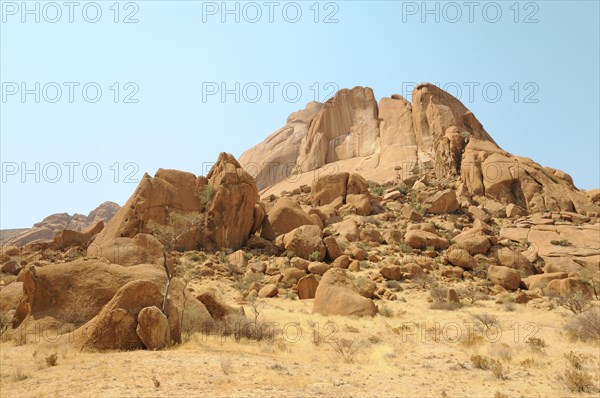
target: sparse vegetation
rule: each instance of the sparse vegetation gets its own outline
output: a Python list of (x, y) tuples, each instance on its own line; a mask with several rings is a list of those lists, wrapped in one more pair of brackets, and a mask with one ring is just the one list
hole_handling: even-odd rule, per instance
[(584, 312), (588, 310), (592, 307), (592, 304), (589, 297), (584, 294), (581, 290), (577, 290), (569, 294), (561, 295), (554, 295), (553, 300), (557, 305), (575, 314), (579, 314)]
[(414, 283), (421, 288), (424, 289), (437, 285), (437, 283), (436, 278), (429, 274), (422, 273), (412, 278), (412, 282)]
[(579, 355), (571, 351), (567, 354), (564, 355), (567, 363), (567, 367), (563, 375), (559, 376), (559, 377), (570, 391), (580, 393), (596, 391), (592, 375), (584, 369), (585, 358), (581, 355)]
[(210, 184), (207, 183), (206, 185), (196, 191), (196, 197), (200, 200), (201, 208), (204, 209), (206, 208), (214, 196), (216, 192), (216, 191), (215, 187)]
[(584, 341), (593, 341), (600, 342), (600, 307), (593, 307), (588, 310), (575, 315), (569, 320), (565, 326), (567, 333), (575, 339), (580, 339)]
[(366, 347), (364, 343), (353, 338), (352, 339), (340, 338), (330, 343), (330, 345), (334, 352), (340, 356), (344, 361), (344, 362), (349, 364), (354, 362), (356, 355), (365, 349)]
[(0, 313), (0, 337), (2, 337), (6, 331), (12, 327), (13, 317), (13, 316), (7, 313), (1, 312)]
[(379, 308), (379, 314), (383, 316), (384, 317), (392, 317), (393, 315), (393, 310), (387, 306), (385, 305), (384, 305)]
[(171, 271), (169, 265), (169, 253), (177, 248), (181, 238), (187, 234), (201, 227), (204, 220), (204, 214), (197, 212), (192, 212), (186, 213), (174, 211), (169, 214), (169, 218), (165, 224), (161, 224), (151, 221), (148, 226), (152, 233), (163, 245), (163, 266), (166, 276), (166, 285), (161, 309), (164, 314), (168, 316), (167, 311), (167, 299), (171, 285), (171, 281), (174, 276)]
[(52, 367), (57, 365), (58, 359), (58, 354), (56, 352), (49, 354), (45, 359), (45, 361), (48, 367)]
[(541, 338), (535, 337), (529, 337), (525, 342), (531, 349), (537, 352), (541, 352), (546, 346), (545, 340)]
[(318, 251), (313, 251), (309, 256), (309, 260), (312, 261), (318, 261), (320, 258), (321, 253)]
[(550, 242), (552, 245), (565, 247), (572, 246), (572, 245), (568, 240), (564, 240), (564, 239), (562, 240), (551, 240)]
[(476, 319), (478, 321), (484, 326), (485, 330), (489, 330), (493, 326), (498, 326), (499, 322), (497, 318), (494, 316), (490, 314), (485, 313), (483, 314), (473, 314), (472, 317)]

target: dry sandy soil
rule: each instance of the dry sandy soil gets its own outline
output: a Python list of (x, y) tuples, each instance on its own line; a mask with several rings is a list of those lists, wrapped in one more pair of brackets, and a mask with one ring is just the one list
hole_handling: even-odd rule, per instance
[[(600, 385), (600, 345), (570, 340), (562, 328), (568, 316), (559, 309), (536, 308), (534, 304), (516, 305), (513, 312), (492, 301), (482, 301), (453, 311), (428, 309), (428, 291), (408, 286), (398, 295), (405, 300), (386, 303), (392, 313), (371, 318), (325, 317), (311, 313), (312, 300), (260, 299), (260, 322), (277, 322), (275, 336), (258, 342), (204, 334), (190, 335), (182, 345), (160, 352), (145, 351), (92, 353), (79, 351), (68, 344), (68, 338), (64, 336), (57, 342), (42, 341), (18, 345), (13, 340), (0, 343), (0, 397), (40, 397), (199, 396), (222, 397), (311, 396), (376, 397), (534, 397), (597, 396), (596, 393), (574, 393), (568, 389), (564, 376), (569, 366), (565, 355), (572, 351), (586, 359), (582, 370), (590, 375), (597, 389)], [(340, 338), (354, 341), (360, 348), (349, 364), (334, 349), (333, 341)], [(478, 369), (471, 359), (475, 354), (499, 361), (502, 369)], [(486, 335), (484, 326), (474, 318), (475, 314), (490, 314), (496, 318), (498, 325), (492, 325)], [(545, 346), (538, 349), (526, 341), (530, 336), (542, 339)], [(47, 366), (45, 358), (54, 352), (58, 353), (57, 366)], [(246, 314), (252, 317), (252, 308), (246, 306)], [(474, 330), (474, 339), (468, 339), (470, 329)], [(319, 338), (315, 340), (315, 331), (319, 331)]]

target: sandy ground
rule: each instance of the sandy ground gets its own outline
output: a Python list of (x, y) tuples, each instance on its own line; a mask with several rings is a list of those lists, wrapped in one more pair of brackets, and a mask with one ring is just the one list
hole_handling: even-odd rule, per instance
[[(416, 289), (407, 289), (399, 295), (406, 300), (387, 303), (394, 315), (387, 317), (362, 318), (328, 317), (311, 314), (312, 300), (301, 301), (279, 298), (262, 300), (259, 322), (277, 322), (274, 338), (260, 341), (235, 341), (232, 337), (198, 334), (189, 337), (183, 345), (161, 352), (146, 351), (93, 353), (75, 351), (65, 340), (17, 345), (12, 341), (0, 343), (0, 397), (113, 397), (128, 396), (145, 397), (162, 396), (259, 397), (282, 396), (305, 397), (331, 396), (352, 397), (502, 397), (537, 397), (598, 396), (597, 393), (571, 393), (561, 378), (568, 366), (564, 354), (572, 351), (586, 356), (584, 368), (592, 377), (596, 386), (600, 387), (600, 345), (570, 340), (562, 329), (567, 316), (559, 310), (537, 309), (517, 304), (515, 311), (507, 312), (503, 306), (488, 300), (453, 311), (428, 309), (427, 292)], [(362, 347), (349, 364), (334, 351), (332, 342), (340, 338), (354, 341)], [(491, 370), (477, 369), (470, 360), (474, 354), (500, 360), (505, 379), (495, 377)], [(499, 321), (484, 334), (485, 329), (471, 314), (486, 314), (494, 315)], [(525, 342), (529, 336), (544, 339), (546, 347), (536, 350)], [(55, 351), (58, 355), (57, 366), (46, 366), (45, 358)], [(471, 328), (478, 337), (469, 345), (467, 336)], [(156, 388), (154, 379), (161, 384)]]

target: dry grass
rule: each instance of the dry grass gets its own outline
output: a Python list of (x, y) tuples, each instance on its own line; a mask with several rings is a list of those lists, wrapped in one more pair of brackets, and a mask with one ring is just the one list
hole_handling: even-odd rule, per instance
[[(149, 351), (89, 353), (70, 348), (63, 358), (62, 347), (44, 346), (34, 342), (21, 346), (11, 341), (0, 342), (0, 396), (70, 396), (74, 397), (101, 396), (107, 397), (134, 396), (146, 397), (165, 396), (192, 396), (201, 391), (204, 395), (219, 397), (241, 396), (258, 397), (289, 396), (440, 396), (444, 390), (449, 397), (489, 397), (497, 390), (506, 396), (566, 396), (576, 393), (588, 398), (595, 395), (587, 380), (597, 387), (600, 378), (592, 369), (599, 364), (596, 358), (588, 358), (580, 371), (567, 364), (564, 371), (555, 369), (554, 363), (566, 363), (564, 352), (590, 352), (593, 347), (586, 341), (565, 339), (561, 326), (565, 320), (559, 311), (536, 310), (524, 305), (508, 314), (492, 301), (483, 300), (475, 307), (466, 306), (459, 311), (432, 311), (428, 309), (429, 292), (419, 289), (405, 289), (402, 294), (410, 304), (398, 301), (377, 303), (387, 307), (397, 315), (359, 318), (312, 314), (312, 300), (289, 300), (282, 297), (265, 300), (257, 323), (277, 322), (261, 340), (230, 327), (222, 330), (216, 327), (209, 333), (189, 333), (181, 345), (159, 353)], [(506, 325), (498, 341), (491, 341), (482, 321), (472, 319), (471, 312), (489, 314), (496, 325)], [(331, 344), (341, 339), (352, 340), (361, 347), (348, 362)], [(542, 337), (547, 345), (543, 352), (528, 350), (525, 337)], [(462, 327), (462, 334), (454, 340), (443, 334), (448, 324)], [(231, 304), (237, 300), (234, 281), (221, 289)], [(254, 325), (252, 309), (246, 304), (246, 318), (238, 319), (238, 323)], [(58, 366), (47, 367), (44, 359), (53, 352), (58, 353)], [(533, 336), (523, 326), (534, 322), (544, 333)], [(483, 371), (475, 371), (468, 359), (480, 355)], [(514, 323), (520, 324), (518, 337), (509, 327)], [(557, 372), (565, 381), (556, 383)], [(571, 392), (572, 386), (585, 392)]]

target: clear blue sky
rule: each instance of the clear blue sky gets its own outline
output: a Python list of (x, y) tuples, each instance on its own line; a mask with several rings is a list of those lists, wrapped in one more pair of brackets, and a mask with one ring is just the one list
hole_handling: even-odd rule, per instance
[[(471, 10), (463, 3), (427, 2), (430, 14), (424, 13), (422, 2), (376, 1), (298, 2), (281, 1), (272, 7), (262, 2), (238, 2), (239, 15), (222, 13), (222, 2), (178, 1), (154, 1), (120, 2), (118, 16), (112, 1), (97, 1), (102, 14), (95, 24), (97, 6), (82, 1), (72, 10), (58, 2), (60, 10), (46, 2), (27, 1), (30, 10), (38, 4), (39, 15), (23, 13), (21, 2), (3, 2), (0, 41), (2, 95), (0, 122), (2, 174), (0, 228), (28, 227), (53, 212), (86, 213), (103, 201), (111, 200), (123, 205), (137, 184), (124, 182), (130, 172), (134, 181), (163, 166), (204, 174), (203, 164), (213, 162), (222, 150), (238, 155), (284, 124), (288, 115), (316, 97), (322, 101), (336, 87), (371, 86), (378, 98), (396, 93), (404, 94), (412, 82), (435, 82), (454, 90), (459, 85), (463, 101), (504, 149), (570, 173), (579, 188), (599, 187), (599, 47), (599, 1), (548, 1), (526, 2), (480, 2)], [(215, 82), (233, 88), (240, 82), (240, 101), (236, 104), (234, 95), (207, 95)], [(35, 82), (39, 82), (40, 103), (35, 103)], [(79, 162), (73, 166), (73, 182), (69, 181), (69, 162)], [(255, 102), (256, 84), (262, 88), (262, 97)], [(273, 99), (269, 102), (269, 83), (275, 84)], [(93, 104), (97, 86), (103, 95)], [(22, 88), (34, 91), (22, 99)], [(24, 175), (22, 165), (35, 171)], [(294, 102), (298, 86), (303, 94)], [(125, 104), (125, 96), (138, 102)], [(503, 94), (495, 101), (497, 87)], [(69, 87), (73, 88), (72, 104), (69, 97)], [(475, 87), (469, 99), (469, 85)], [(63, 95), (57, 100), (57, 86)], [(87, 82), (87, 95), (81, 92)], [(281, 90), (287, 84), (287, 97)]]

